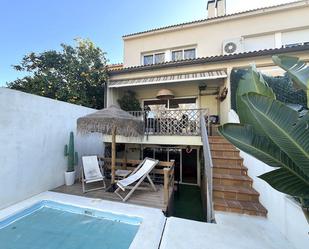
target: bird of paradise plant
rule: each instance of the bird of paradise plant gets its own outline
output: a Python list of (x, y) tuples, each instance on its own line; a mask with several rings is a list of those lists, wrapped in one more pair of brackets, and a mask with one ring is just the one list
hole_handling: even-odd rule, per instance
[[(240, 124), (229, 123), (219, 127), (219, 133), (241, 150), (253, 156), (275, 169), (260, 176), (259, 177), (280, 192), (299, 198), (304, 206), (309, 196), (309, 112), (300, 113), (289, 106), (277, 100), (272, 90), (267, 84), (262, 75), (252, 66), (240, 80), (236, 95), (237, 112), (240, 119)], [(285, 56), (273, 56), (273, 61), (287, 72), (296, 86), (306, 91), (309, 105), (309, 68), (306, 63), (295, 57)]]

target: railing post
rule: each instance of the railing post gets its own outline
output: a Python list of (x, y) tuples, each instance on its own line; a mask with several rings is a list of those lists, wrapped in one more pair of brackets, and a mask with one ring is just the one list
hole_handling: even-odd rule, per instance
[[(201, 117), (201, 133), (203, 145), (203, 147), (204, 163), (205, 167), (204, 171), (206, 184), (206, 191), (207, 211), (207, 222), (212, 222), (214, 219), (213, 197), (213, 181), (212, 177), (213, 173), (212, 174), (213, 166), (212, 159), (210, 150), (210, 146), (209, 144), (207, 130), (206, 126), (205, 117), (203, 117), (205, 116)], [(208, 120), (209, 122), (209, 117)]]
[(172, 162), (172, 167), (171, 171), (172, 177), (172, 191), (174, 191), (174, 187), (175, 175), (175, 160), (173, 159), (169, 161)]
[(163, 169), (164, 175), (164, 204), (167, 208), (168, 203), (169, 193), (169, 168), (165, 168)]

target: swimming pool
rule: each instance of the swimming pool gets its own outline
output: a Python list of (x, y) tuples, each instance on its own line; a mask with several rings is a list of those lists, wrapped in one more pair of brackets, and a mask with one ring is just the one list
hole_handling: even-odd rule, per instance
[(41, 201), (1, 221), (0, 222), (0, 241), (1, 249), (69, 249), (113, 249), (125, 249), (129, 248), (142, 222), (142, 218), (115, 214), (98, 210), (63, 204), (52, 201)]

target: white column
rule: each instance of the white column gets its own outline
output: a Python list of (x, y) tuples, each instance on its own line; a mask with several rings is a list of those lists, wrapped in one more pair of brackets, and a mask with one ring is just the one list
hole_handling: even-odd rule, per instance
[(275, 34), (275, 48), (281, 48), (282, 46), (282, 33), (280, 32), (276, 33)]
[(172, 59), (171, 50), (166, 50), (165, 53), (165, 62), (171, 61)]

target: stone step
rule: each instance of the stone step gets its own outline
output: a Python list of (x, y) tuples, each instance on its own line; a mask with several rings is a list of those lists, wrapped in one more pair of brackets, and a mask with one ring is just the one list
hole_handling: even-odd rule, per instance
[(243, 175), (245, 176), (249, 174), (247, 173), (248, 169), (244, 166), (239, 166), (221, 165), (214, 165), (213, 169), (213, 173), (222, 174), (239, 175)]
[(210, 149), (212, 150), (216, 150), (220, 149), (222, 150), (226, 149), (227, 150), (236, 149), (235, 146), (229, 143), (224, 143), (218, 142), (216, 143), (210, 143)]
[(243, 166), (243, 160), (242, 158), (238, 156), (239, 157), (230, 157), (216, 156), (212, 156), (212, 159), (214, 167), (219, 166), (224, 166), (222, 165), (231, 166), (235, 166), (235, 167), (239, 166), (239, 167)]
[(239, 152), (240, 154), (239, 150), (238, 150), (234, 148), (224, 149), (226, 148), (222, 148), (218, 149), (211, 149), (211, 153), (213, 157), (239, 157)]
[(239, 151), (236, 147), (232, 145), (232, 147), (227, 149), (228, 148), (222, 148), (220, 147), (215, 149), (211, 149), (211, 150), (216, 151), (232, 151), (239, 152)]
[(237, 186), (252, 187), (252, 183), (253, 183), (252, 179), (248, 176), (244, 175), (240, 175), (222, 174), (214, 173), (213, 176), (213, 184), (218, 185)]
[(222, 198), (231, 200), (248, 201), (257, 201), (258, 203), (259, 197), (259, 193), (252, 188), (248, 187), (240, 186), (231, 186), (214, 184), (213, 187), (213, 193), (214, 197), (218, 198)]
[(208, 139), (210, 143), (213, 142), (220, 142), (229, 143), (228, 140), (227, 140), (222, 136), (218, 135), (220, 136), (209, 136)]
[(243, 214), (259, 216), (264, 216), (264, 218), (267, 214), (267, 211), (263, 205), (262, 205), (258, 202), (247, 201), (233, 200), (229, 200), (221, 198), (214, 198), (214, 209), (218, 211), (222, 211), (233, 212)]
[(229, 141), (223, 138), (218, 138), (214, 139), (209, 139), (209, 143), (212, 144), (231, 144), (232, 145)]

